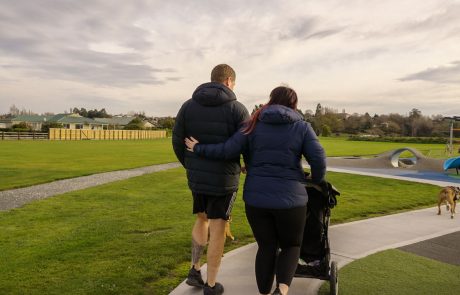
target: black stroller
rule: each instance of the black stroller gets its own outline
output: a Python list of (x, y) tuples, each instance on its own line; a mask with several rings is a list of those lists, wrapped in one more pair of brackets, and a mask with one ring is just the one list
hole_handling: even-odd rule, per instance
[(330, 282), (330, 294), (338, 294), (338, 270), (336, 261), (331, 261), (330, 244), (329, 245), (328, 229), (330, 220), (331, 210), (337, 203), (336, 197), (341, 193), (327, 181), (321, 185), (316, 185), (307, 180), (305, 186), (309, 196), (309, 200), (307, 208), (307, 216), (299, 262), (296, 270), (295, 277), (313, 278), (322, 280), (326, 280)]

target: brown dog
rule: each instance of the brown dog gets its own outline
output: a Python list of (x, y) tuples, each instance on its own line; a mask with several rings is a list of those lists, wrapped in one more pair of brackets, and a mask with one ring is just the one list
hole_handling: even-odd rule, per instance
[(446, 204), (446, 210), (449, 211), (449, 207), (450, 205), (451, 218), (454, 218), (455, 210), (456, 206), (456, 202), (460, 197), (460, 187), (447, 186), (449, 187), (444, 187), (440, 192), (438, 196), (438, 215), (441, 215), (441, 204), (444, 203)]
[(231, 215), (229, 219), (226, 223), (225, 228), (225, 237), (227, 237), (231, 239), (233, 242), (235, 239), (231, 232), (230, 227), (230, 222), (232, 221), (231, 217)]

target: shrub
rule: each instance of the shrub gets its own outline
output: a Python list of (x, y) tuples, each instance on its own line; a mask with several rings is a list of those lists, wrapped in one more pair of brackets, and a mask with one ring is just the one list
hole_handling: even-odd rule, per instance
[(20, 123), (12, 125), (12, 131), (31, 131), (31, 129), (27, 124), (26, 122), (20, 122)]
[(60, 123), (54, 122), (46, 122), (42, 124), (41, 131), (44, 132), (49, 132), (49, 129), (52, 128), (61, 128), (64, 126)]
[(328, 137), (331, 136), (332, 132), (331, 133), (331, 129), (328, 125), (324, 124), (322, 127), (322, 131), (321, 135), (324, 137)]

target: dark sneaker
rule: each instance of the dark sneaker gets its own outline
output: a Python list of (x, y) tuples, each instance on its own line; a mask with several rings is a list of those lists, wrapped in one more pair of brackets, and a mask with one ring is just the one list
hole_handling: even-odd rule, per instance
[(223, 285), (217, 282), (216, 282), (214, 287), (211, 287), (206, 283), (203, 288), (203, 294), (206, 295), (219, 295), (224, 293), (224, 289)]
[(186, 285), (187, 284), (191, 286), (198, 287), (202, 288), (204, 286), (204, 282), (201, 276), (201, 272), (196, 270), (193, 266), (189, 271), (188, 276), (186, 281)]
[(277, 287), (272, 294), (273, 295), (282, 295), (280, 289)]

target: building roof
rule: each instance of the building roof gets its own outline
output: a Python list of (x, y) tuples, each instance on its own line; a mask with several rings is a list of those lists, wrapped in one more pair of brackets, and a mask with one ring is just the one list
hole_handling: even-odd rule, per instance
[(32, 115), (20, 115), (10, 120), (16, 122), (42, 123), (47, 122), (53, 122), (67, 124), (71, 123), (74, 124), (90, 124), (97, 125), (104, 124), (103, 122), (99, 122), (94, 120), (90, 118), (83, 117), (78, 114), (68, 114), (62, 113), (64, 114), (57, 114), (52, 116)]
[(155, 125), (148, 121), (143, 121), (142, 123), (144, 128), (151, 128), (155, 126)]
[(112, 125), (116, 125), (123, 126), (128, 125), (132, 120), (136, 118), (137, 117), (129, 116), (124, 116), (122, 117), (103, 118), (94, 118), (95, 121), (101, 123)]
[[(19, 115), (11, 119), (5, 119), (1, 121), (6, 123), (15, 122), (41, 123), (48, 122), (53, 122), (65, 124), (79, 124), (102, 125), (127, 126), (130, 122), (136, 118), (135, 116), (117, 116), (110, 118), (93, 118), (82, 117), (81, 115), (73, 113), (72, 114), (60, 113), (62, 114), (51, 115), (53, 116), (35, 115)], [(147, 121), (143, 121), (144, 126), (149, 127), (155, 126)]]
[(26, 122), (37, 123), (49, 121), (49, 120), (52, 116), (33, 115), (19, 115), (11, 119), (12, 122)]
[(101, 124), (100, 122), (96, 122), (96, 121), (90, 118), (83, 117), (77, 114), (57, 114), (50, 119), (50, 121), (60, 123), (69, 124), (67, 123), (80, 124)]

